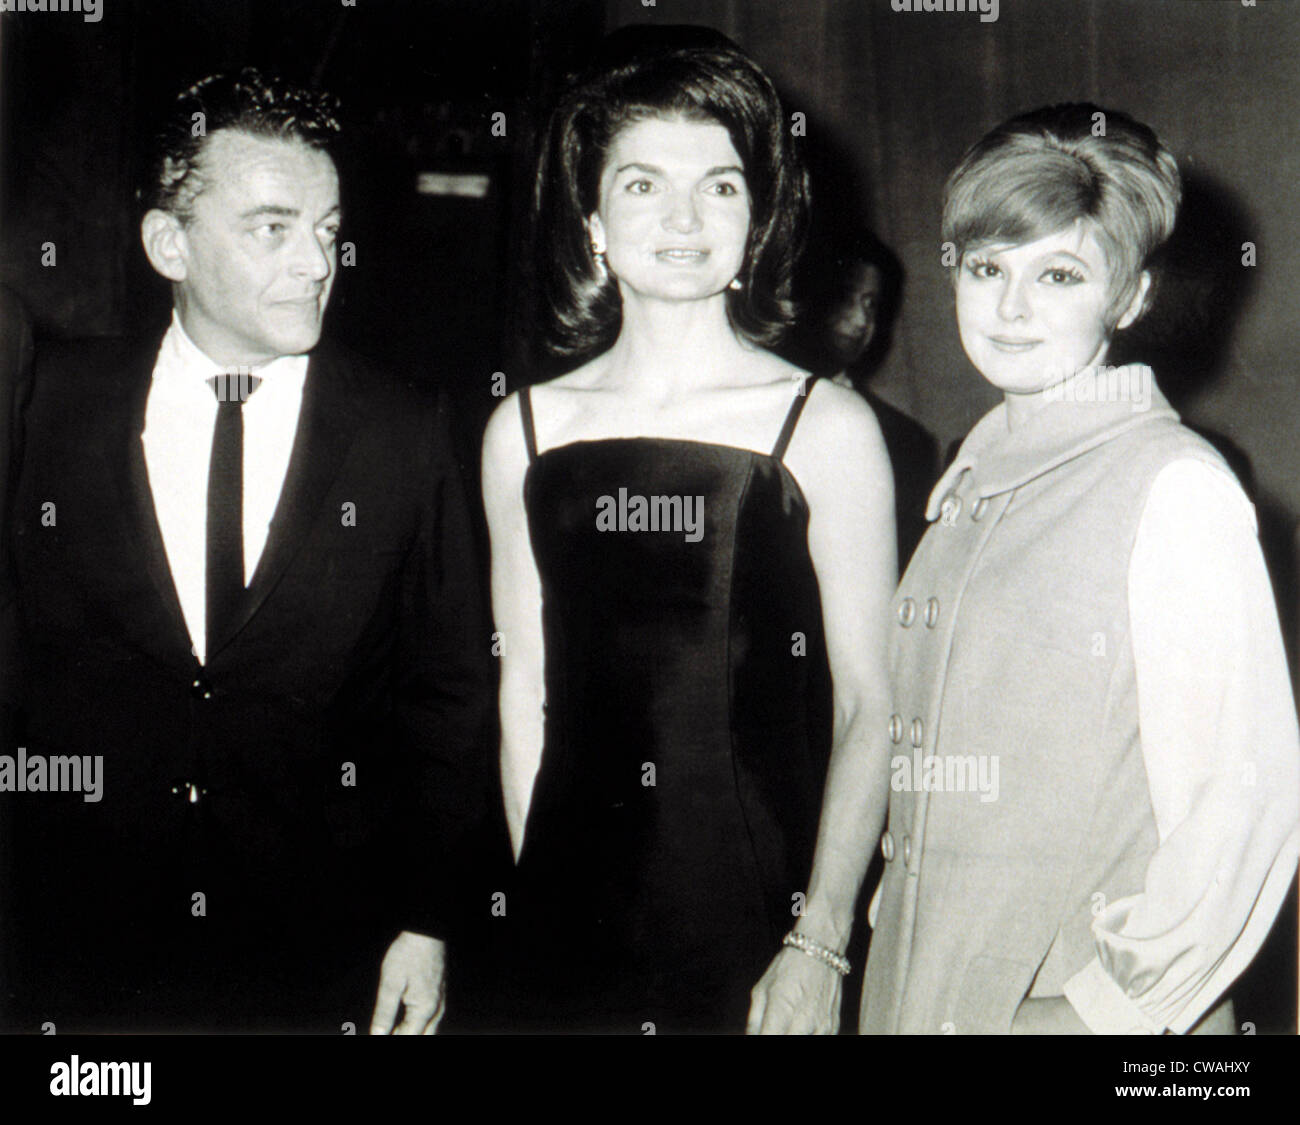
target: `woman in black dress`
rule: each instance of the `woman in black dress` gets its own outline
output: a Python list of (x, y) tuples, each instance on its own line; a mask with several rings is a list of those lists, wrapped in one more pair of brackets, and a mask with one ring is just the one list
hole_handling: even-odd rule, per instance
[(507, 398), (488, 424), (483, 457), (484, 494), (492, 541), (492, 597), (501, 644), (501, 770), (517, 880), (507, 899), (512, 1027), (582, 1031), (744, 1031), (752, 988), (792, 927), (799, 935), (785, 956), (803, 960), (817, 988), (836, 978), (829, 943), (841, 927), (807, 884), (822, 794), (841, 801), (826, 761), (869, 752), (888, 727), (883, 625), (896, 577), (891, 472), (874, 416), (860, 396), (804, 374), (767, 350), (790, 322), (789, 281), (806, 203), (806, 183), (770, 80), (725, 38), (695, 28), (610, 37), (601, 61), (566, 94), (553, 117), (538, 175), (536, 202), (552, 352), (575, 365), (568, 374)]

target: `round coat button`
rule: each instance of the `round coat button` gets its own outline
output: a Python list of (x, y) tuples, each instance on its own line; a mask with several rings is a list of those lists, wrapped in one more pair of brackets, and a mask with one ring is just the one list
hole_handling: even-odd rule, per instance
[(904, 864), (910, 866), (912, 851), (910, 837), (905, 835), (903, 838), (903, 843), (902, 847)]
[(193, 698), (203, 700), (211, 700), (213, 693), (212, 685), (203, 677), (196, 677), (190, 685), (190, 693)]
[(925, 618), (926, 627), (932, 628), (936, 625), (939, 619), (939, 614), (940, 606), (937, 598), (931, 596), (926, 603)]
[(881, 842), (881, 850), (884, 858), (888, 863), (894, 858), (895, 850), (895, 846), (893, 838), (890, 832), (886, 831), (882, 837)]
[(915, 618), (916, 610), (916, 604), (913, 598), (909, 596), (903, 599), (898, 608), (898, 618), (901, 625), (905, 628), (910, 627)]
[(923, 745), (923, 721), (919, 718), (915, 718), (911, 725), (911, 742), (914, 747), (919, 748)]
[(889, 723), (889, 731), (891, 742), (895, 743), (899, 743), (903, 736), (904, 730), (902, 716), (895, 714), (891, 716)]

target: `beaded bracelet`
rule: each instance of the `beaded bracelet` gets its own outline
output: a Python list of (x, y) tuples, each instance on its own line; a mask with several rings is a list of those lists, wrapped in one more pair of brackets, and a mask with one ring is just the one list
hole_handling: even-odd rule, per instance
[(792, 931), (783, 938), (783, 946), (792, 947), (826, 964), (842, 976), (848, 976), (851, 971), (850, 963), (845, 956), (798, 932)]

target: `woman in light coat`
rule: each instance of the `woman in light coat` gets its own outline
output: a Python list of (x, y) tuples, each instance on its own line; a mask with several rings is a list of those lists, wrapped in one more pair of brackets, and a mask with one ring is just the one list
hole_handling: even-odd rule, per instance
[[(1005, 400), (976, 425), (929, 500), (930, 527), (898, 588), (890, 649), (894, 696), (889, 753), (831, 765), (833, 792), (823, 815), (805, 928), (829, 948), (843, 948), (854, 894), (878, 834), (886, 865), (869, 914), (872, 933), (859, 1026), (868, 1033), (1171, 1032), (1235, 1030), (1225, 991), (1262, 945), (1293, 876), (1297, 853), (1297, 721), (1276, 614), (1250, 502), (1216, 451), (1180, 423), (1144, 365), (1107, 366), (1111, 337), (1145, 312), (1152, 282), (1146, 263), (1173, 228), (1181, 188), (1175, 161), (1145, 125), (1090, 105), (1060, 105), (1008, 120), (969, 151), (947, 182), (942, 237), (953, 254), (957, 320), (966, 355)], [(783, 952), (755, 991), (754, 1030), (825, 1030), (834, 1025), (839, 981), (815, 964)]]

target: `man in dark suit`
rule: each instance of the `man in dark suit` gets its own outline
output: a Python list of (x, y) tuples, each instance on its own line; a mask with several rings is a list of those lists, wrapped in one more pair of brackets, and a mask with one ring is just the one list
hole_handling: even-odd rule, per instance
[(4, 903), (7, 1025), (15, 1029), (348, 1031), (348, 1026), (417, 1033), (435, 1030), (443, 1012), (445, 943), (467, 911), (465, 862), (486, 805), (489, 636), (473, 563), (468, 515), (443, 406), (319, 337), (336, 267), (339, 185), (330, 147), (338, 131), (331, 98), (247, 71), (205, 80), (180, 95), (163, 130), (143, 201), (142, 242), (153, 268), (172, 284), (175, 313), (166, 334), (138, 343), (39, 348), (21, 418), (9, 534), (18, 668), (3, 703), (18, 728), (0, 754), (0, 810), (7, 834)]

